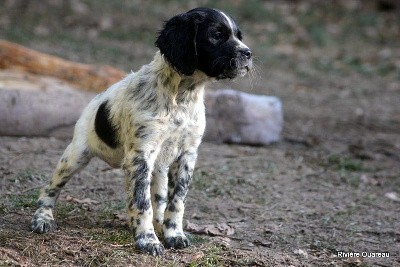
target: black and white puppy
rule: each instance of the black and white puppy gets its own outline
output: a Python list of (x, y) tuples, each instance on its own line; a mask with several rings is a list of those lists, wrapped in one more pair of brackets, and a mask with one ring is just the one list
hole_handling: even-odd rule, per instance
[(205, 110), (203, 100), (204, 86), (207, 81), (244, 76), (252, 67), (252, 52), (242, 41), (242, 33), (232, 18), (219, 10), (206, 8), (196, 8), (186, 13), (178, 15), (166, 22), (156, 41), (156, 45), (159, 49), (151, 63), (142, 67), (138, 72), (129, 74), (125, 78), (94, 98), (84, 110), (76, 124), (73, 139), (62, 155), (49, 184), (42, 189), (38, 202), (38, 208), (33, 217), (31, 227), (34, 232), (43, 233), (53, 230), (56, 226), (53, 216), (53, 210), (60, 191), (74, 174), (87, 165), (92, 157), (99, 157), (112, 166), (123, 169), (126, 175), (127, 207), (137, 249), (153, 255), (163, 254), (164, 248), (156, 234), (163, 237), (164, 245), (168, 248), (184, 248), (189, 246), (189, 241), (184, 234), (182, 224), (185, 202), (197, 155), (197, 150), (202, 138), (205, 127)]

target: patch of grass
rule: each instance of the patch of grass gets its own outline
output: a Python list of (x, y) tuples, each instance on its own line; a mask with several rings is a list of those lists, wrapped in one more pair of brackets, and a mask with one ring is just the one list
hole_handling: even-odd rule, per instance
[(35, 170), (33, 170), (28, 168), (19, 172), (18, 172), (14, 179), (14, 182), (28, 180), (35, 181), (40, 180), (38, 181), (42, 181), (46, 179), (46, 175)]
[(357, 187), (361, 184), (360, 177), (359, 172), (367, 171), (367, 169), (364, 165), (362, 161), (353, 159), (349, 157), (337, 155), (332, 155), (328, 157), (327, 162), (323, 164), (324, 167), (331, 168), (338, 171), (341, 181), (352, 186)]
[(197, 245), (206, 243), (207, 241), (208, 240), (204, 237), (200, 235), (192, 234), (185, 233), (187, 237), (193, 245)]
[(373, 73), (373, 69), (366, 66), (362, 61), (362, 59), (356, 56), (354, 57), (348, 57), (344, 59), (344, 63), (349, 67), (359, 73), (365, 75), (369, 75)]
[(114, 259), (115, 261), (116, 256), (120, 256), (118, 252), (120, 251), (111, 251), (113, 252), (94, 253), (90, 255), (86, 258), (84, 260), (83, 266), (110, 266), (110, 264)]
[(354, 187), (358, 187), (360, 184), (360, 177), (358, 175), (350, 174), (344, 171), (341, 171), (341, 180), (345, 183), (350, 185)]
[(4, 215), (5, 214), (7, 210), (6, 206), (2, 203), (0, 203), (0, 215)]
[(66, 218), (70, 216), (71, 212), (77, 208), (77, 207), (72, 204), (67, 203), (63, 202), (59, 202), (55, 210), (56, 214), (57, 217), (62, 218)]
[(120, 245), (125, 245), (133, 242), (133, 238), (132, 233), (128, 232), (130, 231), (124, 230), (112, 231), (108, 230), (108, 231), (104, 233), (108, 233), (104, 236), (103, 240), (108, 242)]
[(361, 160), (355, 160), (348, 157), (337, 155), (332, 155), (328, 157), (328, 166), (331, 166), (341, 171), (346, 171), (355, 172), (364, 171), (365, 169)]
[(195, 172), (193, 176), (193, 181), (192, 183), (195, 188), (202, 191), (207, 189), (211, 186), (209, 182), (212, 178), (213, 175), (205, 171), (203, 171), (195, 170)]
[(114, 218), (114, 214), (118, 211), (122, 211), (125, 210), (126, 207), (124, 202), (122, 201), (118, 201), (120, 202), (110, 202), (103, 206), (101, 210), (97, 212), (99, 220), (107, 220), (112, 219)]
[(6, 197), (5, 201), (6, 202), (1, 205), (8, 206), (13, 209), (29, 208), (33, 208), (36, 207), (37, 197), (38, 199), (39, 194), (39, 190), (36, 190), (29, 193), (22, 195), (10, 195)]
[(224, 264), (223, 260), (221, 257), (222, 252), (222, 248), (215, 245), (210, 245), (212, 246), (207, 247), (205, 252), (204, 250), (205, 256), (202, 257), (191, 262), (190, 262), (188, 266), (193, 267), (198, 267), (202, 266), (206, 267), (219, 266), (223, 266)]
[(89, 235), (91, 239), (95, 240), (100, 243), (106, 243), (103, 245), (108, 246), (107, 244), (117, 245), (125, 246), (123, 245), (128, 245), (134, 243), (134, 239), (132, 234), (129, 230), (125, 229), (116, 229), (118, 230), (107, 228), (95, 228), (90, 231)]

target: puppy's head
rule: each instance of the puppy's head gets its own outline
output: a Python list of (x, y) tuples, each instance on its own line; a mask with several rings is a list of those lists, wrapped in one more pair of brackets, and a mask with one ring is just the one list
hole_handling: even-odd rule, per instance
[(252, 54), (250, 50), (242, 41), (242, 34), (240, 30), (233, 19), (221, 11), (215, 9), (205, 8), (197, 8), (176, 16), (166, 22), (164, 28), (160, 33), (156, 41), (156, 45), (169, 63), (180, 73), (186, 75), (192, 75), (196, 69), (200, 70), (210, 77), (219, 79), (232, 78), (243, 76), (249, 71), (252, 66)]

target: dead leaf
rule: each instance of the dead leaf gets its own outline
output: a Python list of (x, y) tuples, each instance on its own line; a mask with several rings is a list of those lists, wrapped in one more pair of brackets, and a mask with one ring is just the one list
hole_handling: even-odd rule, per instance
[(193, 262), (203, 257), (204, 257), (204, 252), (200, 251), (200, 252), (196, 254), (191, 258), (191, 262)]
[(361, 182), (362, 182), (366, 184), (370, 184), (376, 186), (376, 185), (380, 185), (380, 183), (377, 179), (370, 177), (369, 178), (366, 174), (362, 174), (360, 178)]
[(230, 245), (231, 239), (227, 237), (220, 236), (216, 236), (212, 238), (214, 241), (220, 245), (224, 246), (225, 247), (229, 247)]
[(91, 206), (89, 205), (95, 205), (99, 204), (99, 202), (95, 200), (93, 200), (89, 198), (81, 199), (75, 198), (69, 195), (67, 195), (66, 198), (67, 201), (70, 202), (74, 202), (79, 204)]
[(226, 236), (233, 235), (235, 232), (234, 228), (225, 223), (223, 223), (215, 225), (210, 224), (204, 225), (199, 225), (188, 221), (186, 226), (186, 230), (195, 233), (199, 234), (203, 234), (213, 236)]
[(386, 197), (396, 202), (400, 202), (400, 198), (397, 194), (396, 192), (387, 192), (386, 194), (385, 192), (385, 197)]
[(234, 228), (225, 223), (221, 223), (223, 224), (217, 224), (217, 228), (225, 235), (233, 235), (235, 232)]
[(301, 256), (305, 258), (308, 258), (308, 254), (305, 250), (299, 249), (292, 251), (296, 254)]
[(272, 245), (272, 244), (271, 242), (267, 242), (259, 240), (255, 240), (253, 243), (258, 246), (269, 247), (273, 246)]
[(122, 221), (127, 221), (128, 219), (128, 217), (126, 213), (124, 212), (116, 212), (114, 213), (113, 214), (114, 218)]

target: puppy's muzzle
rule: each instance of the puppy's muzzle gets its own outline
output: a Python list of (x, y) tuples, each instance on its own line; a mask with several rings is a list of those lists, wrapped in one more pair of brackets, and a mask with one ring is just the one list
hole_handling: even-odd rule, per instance
[[(252, 53), (250, 49), (248, 48), (243, 48), (245, 49), (242, 49), (238, 52), (241, 54), (242, 62), (243, 62), (242, 69), (243, 67), (246, 71), (247, 73), (252, 67)], [(238, 66), (239, 68), (241, 67), (239, 66)]]

